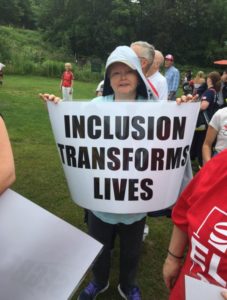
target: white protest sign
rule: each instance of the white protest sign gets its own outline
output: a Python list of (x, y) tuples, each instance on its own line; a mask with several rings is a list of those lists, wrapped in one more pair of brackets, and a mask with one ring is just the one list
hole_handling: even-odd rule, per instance
[(182, 181), (197, 118), (200, 103), (194, 103), (178, 105), (174, 102), (159, 101), (161, 102), (126, 102), (122, 103), (72, 102), (62, 102), (58, 104), (48, 103), (48, 108), (52, 127), (65, 174), (73, 200), (79, 205), (92, 210), (116, 213), (133, 213), (153, 211), (168, 207), (176, 201)]
[(186, 296), (186, 300), (223, 300), (223, 296), (222, 298), (221, 293), (223, 291), (227, 291), (227, 290), (222, 287), (211, 284), (188, 276), (185, 276), (185, 282)]
[(74, 227), (11, 190), (8, 190), (0, 196), (0, 299), (5, 300), (64, 300), (69, 299), (100, 251), (102, 247), (100, 243)]

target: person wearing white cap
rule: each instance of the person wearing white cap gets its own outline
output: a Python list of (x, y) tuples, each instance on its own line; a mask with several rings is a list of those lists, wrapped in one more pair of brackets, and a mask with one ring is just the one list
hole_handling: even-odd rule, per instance
[[(136, 278), (139, 261), (146, 218), (146, 213), (122, 214), (106, 213), (98, 211), (88, 211), (88, 222), (89, 234), (104, 245), (103, 250), (97, 259), (92, 269), (93, 273), (93, 279), (78, 296), (78, 300), (93, 300), (101, 293), (106, 291), (109, 286), (109, 276), (110, 268), (111, 250), (113, 243), (113, 236), (117, 232), (120, 237), (120, 269), (118, 290), (122, 298), (129, 300), (142, 300), (140, 290), (136, 283)], [(119, 46), (109, 56), (106, 63), (106, 70), (104, 80), (103, 95), (95, 98), (91, 101), (102, 102), (139, 101), (151, 101), (156, 100), (157, 96), (153, 95), (148, 82), (142, 70), (140, 61), (135, 52), (129, 46)], [(41, 100), (57, 103), (61, 101), (60, 98), (49, 94), (40, 94)]]
[(169, 54), (165, 56), (165, 76), (167, 81), (168, 87), (168, 100), (172, 100), (174, 101), (176, 100), (176, 96), (177, 90), (179, 86), (180, 78), (180, 74), (179, 70), (175, 67), (173, 66), (174, 62), (174, 58), (173, 55)]
[[(136, 282), (136, 277), (139, 260), (146, 217), (146, 213), (124, 214), (119, 214), (107, 213), (96, 211), (88, 211), (88, 222), (89, 234), (104, 245), (103, 251), (97, 259), (92, 269), (93, 273), (93, 279), (79, 295), (78, 300), (91, 300), (96, 299), (97, 295), (105, 291), (109, 286), (109, 275), (110, 269), (111, 249), (115, 233), (119, 234), (120, 240), (120, 272), (118, 290), (123, 299), (130, 300), (141, 300), (141, 294)], [(118, 102), (131, 100), (132, 101), (148, 101), (149, 94), (149, 85), (142, 71), (140, 61), (135, 53), (130, 47), (124, 46), (119, 46), (112, 52), (107, 60), (103, 91), (103, 95), (92, 100), (98, 102)]]

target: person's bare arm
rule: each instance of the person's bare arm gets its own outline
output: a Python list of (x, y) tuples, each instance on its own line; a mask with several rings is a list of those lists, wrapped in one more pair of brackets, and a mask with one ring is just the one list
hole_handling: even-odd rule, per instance
[(206, 137), (202, 148), (203, 164), (204, 164), (210, 160), (212, 156), (212, 146), (216, 138), (218, 133), (216, 129), (209, 125), (208, 128), (206, 135)]
[(0, 116), (0, 194), (4, 191), (14, 182), (16, 177), (15, 174), (15, 169), (13, 155), (12, 150), (7, 131), (3, 120)]
[(187, 234), (175, 225), (174, 225), (172, 234), (168, 250), (169, 250), (167, 257), (163, 266), (163, 275), (164, 281), (168, 289), (172, 289), (179, 275), (182, 265), (182, 260), (183, 256), (188, 240)]

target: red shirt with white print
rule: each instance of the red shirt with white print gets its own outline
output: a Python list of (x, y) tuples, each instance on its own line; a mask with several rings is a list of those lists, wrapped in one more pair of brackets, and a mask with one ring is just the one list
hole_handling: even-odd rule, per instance
[(65, 87), (71, 87), (72, 85), (72, 81), (74, 80), (74, 76), (72, 72), (70, 71), (65, 71), (62, 75), (62, 86)]
[(224, 150), (208, 162), (193, 179), (183, 192), (174, 208), (172, 217), (174, 224), (187, 233), (189, 240), (189, 247), (186, 259), (180, 274), (174, 287), (171, 292), (169, 300), (185, 300), (185, 290), (184, 277), (187, 275), (227, 288), (227, 150)]

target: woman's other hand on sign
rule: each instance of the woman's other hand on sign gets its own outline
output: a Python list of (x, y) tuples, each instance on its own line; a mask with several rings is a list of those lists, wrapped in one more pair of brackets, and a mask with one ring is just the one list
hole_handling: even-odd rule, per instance
[(44, 94), (40, 93), (39, 96), (43, 101), (48, 102), (46, 101), (54, 102), (56, 104), (60, 102), (61, 101), (62, 101), (60, 98), (52, 94), (48, 94), (46, 93)]
[(182, 95), (182, 96), (177, 98), (176, 100), (177, 104), (185, 103), (189, 102), (193, 102), (197, 101), (199, 96), (197, 95), (199, 94), (194, 95), (194, 96), (190, 94), (186, 94), (188, 95)]
[(225, 291), (226, 292), (221, 292), (222, 298), (225, 300), (227, 300), (227, 292)]

